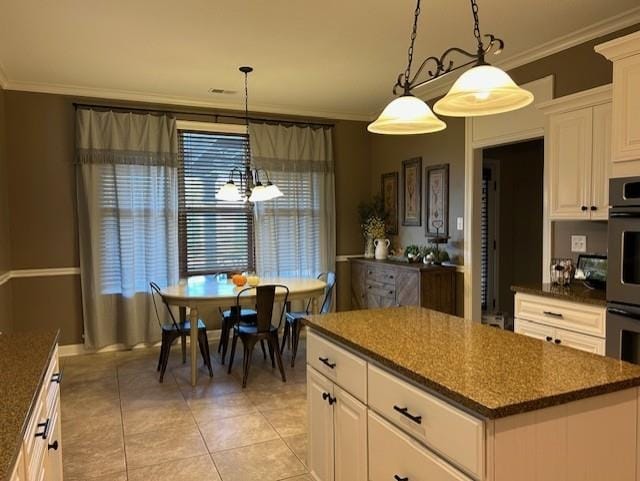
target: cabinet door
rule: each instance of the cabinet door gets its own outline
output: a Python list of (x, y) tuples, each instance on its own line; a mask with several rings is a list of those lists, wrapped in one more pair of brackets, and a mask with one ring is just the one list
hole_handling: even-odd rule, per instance
[(611, 172), (611, 136), (612, 108), (611, 103), (607, 103), (593, 107), (593, 145), (591, 197), (590, 211), (592, 220), (608, 220), (609, 193), (609, 180)]
[(613, 81), (612, 158), (613, 162), (620, 162), (640, 159), (640, 53), (614, 62), (613, 71)]
[(10, 481), (26, 481), (26, 475), (22, 449), (18, 454), (14, 468), (14, 470), (11, 476)]
[(62, 453), (61, 424), (59, 406), (55, 407), (55, 413), (52, 421), (54, 426), (52, 431), (49, 437), (48, 446), (45, 463), (46, 481), (63, 481), (63, 476)]
[(550, 342), (554, 341), (555, 332), (554, 328), (541, 324), (539, 324), (516, 318), (515, 321), (514, 331), (519, 334)]
[(372, 293), (366, 294), (366, 300), (367, 308), (371, 309), (374, 308), (379, 308), (392, 307), (395, 305), (395, 301), (393, 297), (387, 297)]
[(315, 481), (334, 481), (334, 430), (333, 407), (325, 398), (329, 395), (334, 397), (333, 383), (312, 368), (307, 366), (307, 381), (308, 423), (309, 429), (307, 459), (309, 472)]
[(363, 309), (367, 307), (366, 302), (365, 284), (366, 266), (360, 262), (351, 262), (351, 309)]
[(555, 336), (555, 340), (561, 345), (600, 355), (605, 355), (605, 340), (600, 338), (561, 329), (556, 329)]
[(333, 405), (334, 411), (335, 455), (335, 481), (367, 481), (368, 462), (367, 457), (367, 407), (336, 385), (334, 389), (337, 402)]
[(589, 219), (592, 154), (592, 107), (550, 116), (549, 143), (550, 191), (551, 219)]
[(396, 297), (397, 305), (402, 306), (420, 306), (420, 284), (419, 280), (420, 276), (420, 270), (415, 270), (397, 269), (396, 278)]

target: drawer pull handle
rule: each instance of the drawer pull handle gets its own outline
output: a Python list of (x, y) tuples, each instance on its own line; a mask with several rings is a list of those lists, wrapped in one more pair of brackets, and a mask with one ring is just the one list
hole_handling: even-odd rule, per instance
[(407, 477), (402, 477), (396, 474), (394, 476), (394, 480), (397, 481), (409, 481), (409, 478)]
[(331, 405), (337, 402), (337, 401), (336, 397), (332, 397), (329, 392), (324, 392), (322, 395), (323, 400), (327, 400), (329, 404), (330, 405)]
[(372, 289), (372, 286), (370, 285), (369, 284), (368, 289)]
[(418, 424), (421, 424), (422, 419), (422, 415), (413, 415), (408, 412), (408, 408), (404, 407), (402, 408), (394, 404), (393, 409), (414, 422)]
[(57, 451), (59, 446), (58, 442), (57, 440), (52, 443), (48, 444), (48, 450), (54, 449), (52, 450)]
[(318, 359), (324, 364), (330, 368), (333, 369), (336, 367), (336, 363), (333, 363), (329, 362), (329, 359), (325, 357), (319, 357)]
[(563, 318), (563, 314), (550, 311), (543, 311), (543, 314), (546, 316), (557, 318)]
[(63, 370), (61, 370), (57, 373), (54, 373), (51, 378), (51, 383), (53, 383), (60, 384), (62, 380), (63, 376)]
[(561, 339), (555, 339), (555, 344), (559, 344), (557, 345), (561, 344), (562, 340), (561, 342)]
[(554, 339), (550, 336), (546, 336), (546, 341), (548, 342), (550, 342)]
[(38, 423), (36, 427), (44, 429), (40, 432), (36, 432), (35, 437), (42, 437), (43, 440), (46, 440), (48, 436), (49, 432), (50, 424), (50, 418), (46, 418), (48, 419), (46, 421), (42, 423)]
[(389, 294), (393, 294), (394, 292), (395, 291), (392, 290), (388, 291)]

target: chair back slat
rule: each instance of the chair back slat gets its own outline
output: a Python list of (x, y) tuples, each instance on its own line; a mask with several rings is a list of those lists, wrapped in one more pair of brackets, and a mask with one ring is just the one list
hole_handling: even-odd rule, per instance
[[(276, 293), (277, 288), (285, 291), (285, 295), (282, 301), (282, 309), (278, 321), (278, 329), (283, 319), (286, 304), (288, 300), (289, 290), (287, 286), (278, 284), (269, 284), (255, 287), (249, 287), (242, 290), (237, 294), (236, 302), (236, 306), (237, 313), (241, 312), (241, 307), (240, 302), (242, 295), (249, 291), (255, 290), (256, 294), (257, 332), (267, 332), (271, 329), (273, 316)], [(241, 317), (237, 316), (236, 323), (239, 323)]]
[(178, 332), (181, 332), (180, 326), (177, 322), (169, 305), (164, 298), (161, 293), (160, 287), (155, 282), (151, 281), (149, 284), (151, 289), (151, 295), (153, 303), (154, 308), (158, 322), (161, 328), (164, 324), (161, 318), (159, 313), (157, 304), (156, 297), (158, 297), (164, 305), (167, 311), (174, 326)]
[(331, 309), (333, 293), (336, 281), (336, 273), (331, 271), (326, 274), (326, 281), (325, 281), (327, 285), (325, 289), (325, 296), (321, 306), (320, 313), (323, 314), (329, 313)]

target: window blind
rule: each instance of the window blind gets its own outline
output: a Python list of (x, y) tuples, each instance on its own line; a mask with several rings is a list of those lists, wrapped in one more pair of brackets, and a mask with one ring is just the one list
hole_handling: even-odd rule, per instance
[(248, 139), (246, 135), (188, 131), (179, 131), (179, 138), (182, 157), (178, 171), (179, 181), (179, 214), (180, 270), (182, 276), (208, 274), (223, 272), (253, 270), (253, 212), (251, 203), (219, 201), (214, 197), (222, 185), (227, 182), (231, 169), (236, 168), (243, 172), (248, 166), (246, 151)]

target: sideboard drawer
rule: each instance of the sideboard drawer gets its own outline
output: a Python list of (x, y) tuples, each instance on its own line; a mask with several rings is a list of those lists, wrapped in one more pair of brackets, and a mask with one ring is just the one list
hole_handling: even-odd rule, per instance
[(515, 317), (527, 320), (596, 336), (604, 338), (606, 331), (606, 308), (596, 306), (553, 299), (539, 296), (517, 293), (515, 297)]
[(378, 296), (384, 298), (395, 299), (395, 287), (393, 286), (381, 284), (376, 284), (368, 283), (367, 287), (367, 291), (366, 291), (368, 295), (373, 295)]
[(308, 331), (307, 342), (307, 363), (313, 367), (361, 401), (366, 403), (367, 389), (367, 381), (366, 362), (342, 348), (326, 340), (310, 331)]
[(370, 410), (368, 414), (369, 476), (369, 481), (391, 481), (399, 479), (407, 479), (411, 481), (471, 481), (469, 478), (416, 442), (385, 421)]
[(383, 268), (379, 266), (368, 266), (367, 268), (366, 275), (367, 281), (375, 281), (385, 283), (395, 283), (395, 278), (396, 276), (395, 269), (389, 268)]
[(484, 426), (483, 422), (394, 376), (370, 364), (368, 364), (368, 405), (393, 423), (476, 477), (481, 478), (484, 468)]

